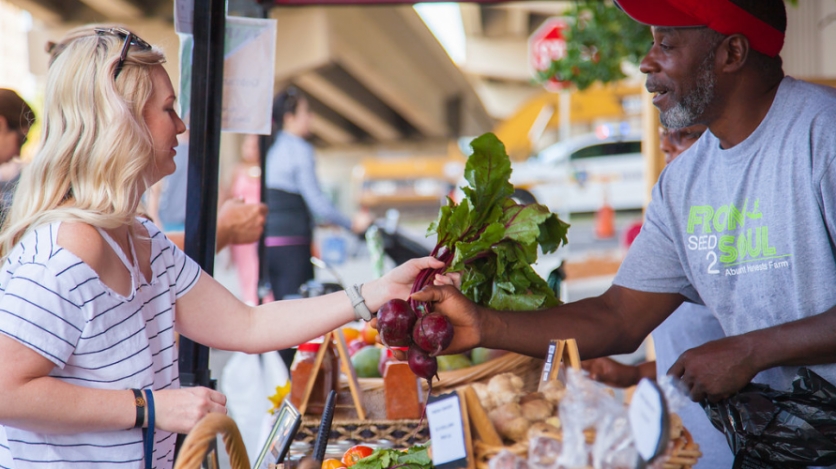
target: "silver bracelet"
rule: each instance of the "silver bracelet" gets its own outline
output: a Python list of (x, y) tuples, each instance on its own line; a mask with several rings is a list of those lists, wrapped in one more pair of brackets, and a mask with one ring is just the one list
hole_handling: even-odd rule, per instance
[(345, 290), (355, 312), (355, 319), (362, 319), (368, 322), (372, 319), (372, 314), (366, 304), (361, 292), (361, 288), (363, 284), (357, 284), (350, 287)]

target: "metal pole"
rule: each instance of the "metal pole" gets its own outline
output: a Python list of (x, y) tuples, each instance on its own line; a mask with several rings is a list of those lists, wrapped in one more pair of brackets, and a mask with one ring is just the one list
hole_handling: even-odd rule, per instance
[[(259, 304), (263, 304), (265, 300), (272, 292), (272, 287), (270, 283), (265, 241), (266, 237), (266, 230), (259, 239), (258, 246), (259, 272), (257, 286), (257, 296)], [(266, 174), (266, 163), (267, 153), (273, 142), (272, 138), (276, 132), (271, 127), (271, 135), (263, 135), (259, 136), (260, 169), (260, 201), (266, 205), (267, 199)], [(264, 1), (260, 1), (261, 15), (262, 19), (269, 18), (270, 3)]]
[[(213, 275), (218, 194), (218, 164), (220, 144), (225, 20), (225, 0), (195, 0), (193, 23), (194, 45), (192, 67), (191, 104), (188, 173), (185, 230), (185, 253), (194, 260), (209, 274)], [(210, 386), (209, 348), (182, 336), (179, 341), (179, 365), (181, 386)], [(182, 443), (183, 435), (179, 435), (177, 449)]]

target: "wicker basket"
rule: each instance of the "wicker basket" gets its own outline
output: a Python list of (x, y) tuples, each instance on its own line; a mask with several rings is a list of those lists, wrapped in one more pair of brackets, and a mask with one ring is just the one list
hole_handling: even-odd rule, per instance
[[(343, 382), (329, 440), (334, 441), (347, 441), (354, 444), (373, 443), (383, 440), (391, 442), (395, 448), (402, 449), (429, 441), (429, 432), (426, 420), (386, 420), (385, 415), (383, 389), (383, 380), (379, 378), (362, 378), (358, 380), (363, 393), (363, 403), (368, 419), (360, 420), (350, 404), (351, 400), (347, 386), (347, 382)], [(507, 372), (513, 372), (523, 378), (527, 389), (536, 389), (543, 361), (538, 359), (511, 353), (502, 356), (479, 365), (459, 370), (440, 372), (439, 379), (433, 381), (433, 394), (445, 393), (475, 382), (486, 381), (495, 375)], [(321, 420), (317, 416), (306, 416), (294, 441), (313, 443)]]
[[(433, 393), (444, 393), (472, 383), (486, 381), (498, 374), (511, 372), (521, 377), (525, 384), (525, 390), (536, 390), (543, 364), (543, 360), (512, 353), (508, 353), (499, 357), (481, 364), (457, 370), (438, 372), (439, 379), (433, 381)], [(383, 380), (379, 378), (362, 378), (358, 380), (363, 391), (374, 391), (383, 389)]]
[[(384, 439), (389, 442), (397, 449), (405, 449), (420, 444), (426, 443), (429, 439), (429, 431), (426, 419), (422, 421), (418, 420), (345, 420), (333, 422), (330, 434), (329, 441), (347, 441), (353, 444), (374, 443)], [(313, 444), (320, 424), (319, 419), (305, 418), (294, 440)]]

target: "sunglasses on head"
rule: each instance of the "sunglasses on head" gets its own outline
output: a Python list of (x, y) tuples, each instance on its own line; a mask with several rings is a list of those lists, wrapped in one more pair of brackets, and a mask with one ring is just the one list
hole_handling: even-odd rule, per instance
[(111, 28), (97, 28), (94, 30), (97, 35), (111, 35), (116, 36), (124, 40), (124, 44), (122, 48), (119, 61), (114, 72), (114, 80), (117, 78), (124, 65), (130, 46), (135, 46), (144, 51), (147, 51), (153, 49), (150, 44), (133, 33), (123, 28), (115, 27)]

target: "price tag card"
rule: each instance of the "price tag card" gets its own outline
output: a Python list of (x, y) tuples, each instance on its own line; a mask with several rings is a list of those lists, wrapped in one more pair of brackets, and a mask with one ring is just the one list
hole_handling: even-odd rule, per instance
[(645, 378), (641, 380), (636, 389), (629, 406), (628, 415), (637, 450), (642, 461), (649, 462), (666, 451), (670, 436), (670, 429), (669, 414), (663, 393), (656, 383)]
[(450, 393), (437, 396), (430, 397), (426, 406), (426, 413), (432, 445), (432, 457), (434, 467), (438, 469), (464, 468), (468, 466), (462, 408), (462, 404), (457, 393)]
[(553, 373), (554, 368), (559, 367), (560, 359), (557, 353), (558, 345), (558, 340), (552, 340), (550, 342), (546, 357), (543, 367), (539, 387), (541, 391), (545, 383), (555, 378), (556, 373)]

